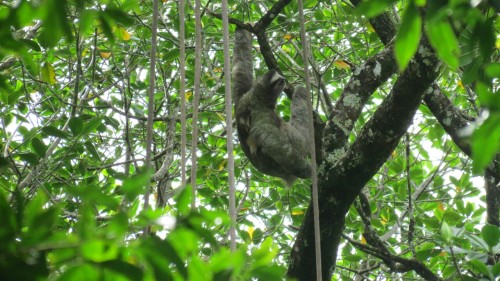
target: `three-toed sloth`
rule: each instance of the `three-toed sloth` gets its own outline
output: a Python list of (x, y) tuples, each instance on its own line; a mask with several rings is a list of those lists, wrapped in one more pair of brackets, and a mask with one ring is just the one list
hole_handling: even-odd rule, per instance
[(289, 185), (293, 184), (296, 178), (309, 178), (311, 174), (311, 166), (308, 158), (309, 150), (309, 145), (313, 145), (308, 132), (306, 90), (302, 87), (296, 87), (292, 97), (292, 101), (290, 122), (286, 122), (278, 116), (275, 111), (278, 97), (282, 92), (286, 84), (285, 78), (274, 69), (253, 81), (252, 35), (249, 31), (237, 28), (235, 35), (232, 76), (232, 82), (235, 107), (235, 115), (238, 135), (243, 151), (255, 168), (265, 174), (282, 178)]

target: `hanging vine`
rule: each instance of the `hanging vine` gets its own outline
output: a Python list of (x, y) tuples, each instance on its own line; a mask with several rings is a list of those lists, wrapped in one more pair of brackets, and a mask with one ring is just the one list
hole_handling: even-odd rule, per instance
[(222, 3), (223, 38), (224, 63), (225, 91), (226, 130), (227, 136), (228, 177), (229, 195), (229, 205), (230, 221), (231, 221), (229, 233), (230, 239), (230, 247), (231, 251), (236, 251), (236, 218), (235, 189), (234, 166), (233, 141), (232, 112), (231, 80), (230, 67), (229, 38), (228, 7), (227, 0), (223, 0)]
[[(154, 103), (155, 83), (156, 54), (157, 38), (158, 14), (158, 0), (153, 0), (153, 16), (151, 30), (152, 30), (151, 47), (150, 59), (149, 80), (148, 109), (147, 122), (146, 151), (145, 164), (146, 170), (149, 170), (151, 166), (153, 134)], [(147, 209), (149, 205), (150, 190), (149, 185), (145, 188), (144, 201), (144, 208)], [(142, 233), (146, 236), (149, 232), (149, 228), (145, 227)]]
[[(316, 281), (322, 281), (321, 251), (321, 243), (320, 230), (319, 213), (318, 190), (317, 168), (316, 161), (316, 149), (314, 145), (310, 145), (311, 165), (312, 197), (314, 221), (314, 236), (315, 246), (316, 268)], [(311, 94), (311, 88), (309, 74), (309, 47), (305, 27), (305, 20), (302, 0), (298, 0), (301, 39), (302, 43), (302, 58), (304, 70), (304, 76), (307, 95), (308, 119), (309, 134), (311, 139), (311, 143), (315, 144), (315, 137), (313, 117), (313, 112)]]
[(192, 197), (191, 206), (193, 210), (196, 206), (196, 185), (197, 159), (198, 129), (198, 111), (200, 95), (201, 71), (202, 66), (201, 63), (202, 41), (202, 36), (201, 32), (202, 28), (201, 23), (201, 4), (200, 0), (196, 0), (195, 3), (195, 64), (194, 99), (193, 104), (192, 131), (191, 165), (191, 181)]
[(185, 13), (185, 4), (184, 0), (179, 0), (179, 41), (180, 55), (179, 59), (180, 77), (180, 92), (181, 104), (180, 108), (181, 122), (181, 147), (180, 158), (181, 164), (181, 188), (184, 188), (186, 183), (186, 117), (186, 109), (185, 86), (186, 79), (185, 62), (186, 55), (185, 52), (185, 21), (184, 17)]

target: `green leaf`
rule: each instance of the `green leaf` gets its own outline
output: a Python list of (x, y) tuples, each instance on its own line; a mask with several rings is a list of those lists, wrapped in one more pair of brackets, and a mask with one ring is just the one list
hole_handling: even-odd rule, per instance
[(93, 159), (95, 160), (99, 160), (100, 158), (100, 156), (93, 143), (89, 140), (87, 140), (84, 144), (88, 151), (92, 156)]
[(498, 63), (492, 63), (486, 66), (485, 71), (486, 74), (491, 78), (500, 78), (500, 63), (496, 62)]
[(16, 104), (22, 94), (22, 92), (15, 89), (6, 78), (5, 76), (1, 75), (0, 76), (0, 103), (3, 103), (7, 105), (12, 105)]
[(500, 262), (497, 262), (492, 268), (491, 270), (492, 274), (496, 277), (499, 277), (500, 275)]
[(304, 3), (304, 8), (309, 9), (307, 8), (312, 8), (316, 6), (317, 6), (318, 2), (318, 0), (305, 0)]
[(83, 121), (81, 117), (74, 117), (69, 120), (69, 128), (73, 135), (76, 136), (82, 132), (83, 130)]
[(262, 266), (270, 264), (278, 252), (278, 249), (274, 243), (271, 237), (267, 237), (263, 242), (259, 248), (253, 250), (252, 253), (252, 258), (254, 259), (253, 266), (256, 267)]
[(482, 262), (478, 260), (471, 260), (469, 263), (469, 264), (473, 269), (486, 276), (490, 276), (490, 273), (487, 266)]
[(484, 241), (491, 247), (493, 247), (497, 245), (500, 241), (500, 228), (496, 226), (488, 224), (482, 228), (481, 234)]
[(164, 53), (163, 58), (166, 62), (169, 62), (178, 59), (180, 54), (180, 50), (177, 48), (173, 48), (173, 49)]
[(43, 141), (38, 138), (32, 138), (31, 141), (31, 145), (36, 154), (41, 157), (44, 157), (47, 150), (47, 147)]
[(446, 221), (443, 221), (441, 228), (441, 235), (444, 240), (449, 243), (452, 241), (453, 235), (452, 231), (448, 224), (447, 225)]
[(133, 176), (127, 179), (123, 182), (122, 190), (124, 194), (126, 199), (130, 202), (131, 202), (139, 195), (144, 193), (145, 189), (145, 188), (149, 188), (149, 182), (151, 177), (151, 173), (148, 171), (146, 171), (139, 174)]
[(179, 215), (183, 216), (188, 214), (191, 210), (190, 208), (191, 198), (192, 193), (191, 190), (191, 186), (187, 185), (178, 195), (176, 198), (176, 205)]
[(84, 137), (85, 136), (95, 131), (102, 123), (102, 118), (98, 117), (94, 117), (96, 118), (93, 118), (89, 121), (84, 124), (83, 129), (81, 133)]
[(388, 6), (395, 2), (394, 0), (380, 0), (374, 1), (367, 0), (363, 1), (358, 5), (356, 9), (356, 13), (359, 15), (363, 15), (369, 18), (372, 18), (379, 15), (384, 12)]
[(464, 85), (468, 85), (476, 81), (479, 75), (479, 73), (483, 64), (480, 59), (475, 58), (477, 59), (465, 66), (465, 67), (462, 73), (462, 82)]
[(135, 21), (133, 17), (126, 13), (122, 10), (117, 8), (113, 8), (108, 6), (104, 11), (104, 13), (107, 17), (111, 18), (115, 21), (124, 24), (125, 26), (129, 26), (133, 24), (134, 24)]
[(436, 247), (434, 243), (433, 243), (428, 242), (418, 246), (416, 250), (416, 258), (420, 260), (420, 261), (424, 261), (439, 254), (442, 251)]
[(3, 195), (3, 193), (0, 193), (0, 220), (2, 223), (2, 227), (0, 227), (0, 249), (3, 249), (9, 245), (14, 242), (17, 226), (16, 219), (13, 210), (6, 199)]
[(478, 81), (476, 84), (476, 90), (481, 106), (489, 109), (491, 114), (491, 112), (496, 113), (500, 111), (500, 95), (494, 94), (492, 92), (490, 87), (484, 83)]
[(107, 261), (100, 264), (101, 265), (105, 268), (120, 274), (121, 275), (127, 279), (125, 280), (143, 280), (143, 271), (139, 267), (123, 261), (119, 260), (114, 260), (110, 261)]
[(25, 215), (24, 226), (26, 230), (24, 234), (23, 243), (26, 245), (34, 245), (46, 241), (52, 234), (53, 228), (59, 218), (60, 211), (57, 205), (53, 205), (47, 208), (44, 206), (47, 204), (48, 200), (44, 193), (39, 192), (27, 205), (25, 211)]
[(447, 209), (444, 213), (443, 217), (444, 217), (445, 220), (453, 225), (461, 224), (463, 220), (463, 218), (459, 213), (454, 210)]
[(460, 53), (458, 41), (453, 30), (453, 29), (447, 19), (442, 19), (434, 20), (430, 19), (426, 25), (426, 31), (431, 45), (434, 49), (439, 59), (446, 63), (449, 67), (456, 71), (459, 65), (459, 59)]
[(419, 13), (416, 5), (412, 2), (410, 2), (403, 16), (401, 25), (396, 36), (396, 40), (394, 48), (395, 57), (400, 69), (404, 70), (418, 49), (421, 33), (422, 19)]
[(39, 158), (36, 154), (28, 152), (24, 152), (26, 153), (19, 153), (18, 155), (21, 159), (22, 160), (32, 165), (37, 165), (39, 162)]
[(67, 139), (68, 138), (68, 134), (65, 132), (53, 126), (45, 126), (47, 127), (43, 127), (41, 131), (45, 134), (49, 136), (52, 136), (60, 138)]
[(494, 28), (493, 24), (495, 20), (495, 17), (490, 17), (490, 18), (476, 24), (473, 32), (475, 37), (479, 44), (480, 53), (483, 58), (488, 59), (492, 54), (495, 49), (495, 40), (496, 42)]
[(56, 83), (55, 72), (54, 68), (52, 64), (48, 62), (45, 62), (42, 67), (41, 71), (41, 75), (42, 81), (43, 81), (51, 85), (53, 85)]
[(163, 248), (164, 244), (162, 240), (154, 236), (150, 236), (143, 240), (141, 244), (139, 249), (141, 254), (145, 259), (153, 270), (155, 280), (174, 280), (172, 276), (172, 269), (169, 261)]
[[(206, 263), (202, 262), (198, 256), (194, 255), (191, 259), (189, 263), (187, 264), (188, 268), (188, 275), (191, 280), (216, 280), (214, 279), (207, 278), (207, 274), (211, 273), (210, 272), (210, 268)], [(225, 279), (223, 280), (231, 280), (230, 277)]]
[(486, 168), (500, 148), (500, 126), (497, 124), (500, 124), (500, 115), (499, 113), (493, 114), (488, 117), (481, 126), (474, 131), (472, 137), (472, 147), (473, 169), (474, 172), (478, 173)]
[(41, 51), (41, 49), (37, 42), (33, 41), (34, 40), (22, 39), (22, 38), (18, 40), (21, 42), (25, 45), (29, 47), (29, 48), (39, 52)]
[(80, 264), (69, 268), (65, 270), (57, 280), (59, 281), (88, 280), (101, 280), (100, 268), (84, 263), (86, 264)]
[(253, 270), (253, 274), (252, 275), (259, 279), (256, 280), (282, 280), (284, 275), (287, 271), (285, 269), (276, 265), (270, 264), (270, 265), (257, 268)]
[(43, 23), (41, 31), (39, 37), (39, 41), (44, 47), (48, 48), (56, 46), (59, 41), (60, 41), (65, 34), (70, 41), (72, 39), (72, 35), (71, 31), (70, 22), (67, 18), (67, 0), (45, 0), (43, 6), (41, 6), (41, 12), (43, 15)]
[(109, 261), (114, 259), (118, 257), (119, 252), (116, 244), (106, 241), (95, 239), (87, 241), (81, 245), (80, 250), (83, 257), (88, 260), (94, 262), (100, 262)]

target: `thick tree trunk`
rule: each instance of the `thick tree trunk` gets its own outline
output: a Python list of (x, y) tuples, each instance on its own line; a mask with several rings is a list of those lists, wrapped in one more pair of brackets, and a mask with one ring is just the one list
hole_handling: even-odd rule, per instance
[[(390, 94), (379, 107), (372, 118), (363, 128), (357, 139), (347, 151), (340, 156), (334, 146), (326, 140), (324, 150), (324, 156), (319, 170), (320, 206), (320, 219), (322, 252), (323, 280), (329, 280), (334, 267), (341, 234), (345, 224), (345, 216), (354, 200), (364, 186), (380, 168), (392, 152), (407, 129), (426, 92), (438, 74), (438, 62), (426, 42), (422, 42), (415, 59), (397, 80)], [(309, 207), (293, 248), (287, 276), (303, 280), (315, 280), (314, 236), (313, 227), (312, 208)], [(323, 139), (328, 140), (329, 136), (325, 135)]]

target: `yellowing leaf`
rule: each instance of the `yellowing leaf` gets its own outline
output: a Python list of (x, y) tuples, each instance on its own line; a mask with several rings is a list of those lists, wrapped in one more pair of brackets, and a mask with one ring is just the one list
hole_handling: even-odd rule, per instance
[(126, 41), (130, 40), (130, 36), (131, 37), (129, 32), (126, 30), (124, 30), (123, 38), (122, 39)]
[(222, 73), (223, 71), (224, 70), (220, 67), (217, 67), (213, 70), (217, 73)]
[(116, 37), (122, 40), (126, 41), (130, 40), (130, 35), (128, 31), (125, 28), (121, 27), (117, 27), (114, 31)]
[(255, 229), (253, 228), (255, 227), (250, 226), (247, 231), (247, 232), (249, 235), (250, 239), (254, 240), (253, 239), (253, 234)]
[(51, 85), (56, 84), (55, 73), (53, 65), (47, 62), (45, 62), (42, 67), (41, 71), (42, 81), (43, 81)]
[(292, 49), (289, 47), (285, 45), (282, 45), (282, 50), (286, 52), (287, 53), (291, 53)]
[(365, 235), (362, 235), (361, 240), (361, 244), (367, 244), (367, 242), (364, 236)]
[(444, 209), (445, 209), (443, 204), (441, 203), (443, 202), (439, 202), (438, 209), (442, 211), (444, 211)]
[(365, 25), (366, 25), (368, 31), (371, 32), (375, 32), (375, 30), (369, 21), (367, 21)]
[(419, 7), (424, 7), (426, 4), (426, 0), (415, 0), (415, 4)]
[(99, 51), (99, 53), (100, 57), (104, 59), (108, 59), (112, 54), (111, 52), (101, 51)]
[(341, 60), (338, 60), (334, 62), (334, 65), (342, 69), (346, 69), (350, 68), (349, 63), (348, 65), (345, 61)]
[(221, 121), (225, 121), (225, 117), (221, 114), (218, 112), (216, 113), (218, 117)]
[(291, 34), (287, 34), (282, 37), (286, 40), (291, 40), (292, 39), (292, 35)]
[(218, 171), (222, 171), (225, 167), (227, 162), (227, 160), (225, 160), (220, 163), (219, 164), (217, 168)]
[(457, 85), (458, 83), (458, 85), (461, 89), (465, 89), (461, 80), (458, 80)]
[(299, 215), (303, 215), (304, 213), (304, 211), (302, 210), (292, 210), (291, 214), (294, 216)]
[(186, 100), (190, 101), (193, 95), (193, 92), (191, 91), (189, 91), (185, 93), (185, 96)]
[(388, 221), (388, 219), (385, 215), (381, 214), (380, 218), (380, 222), (382, 225), (386, 225)]

